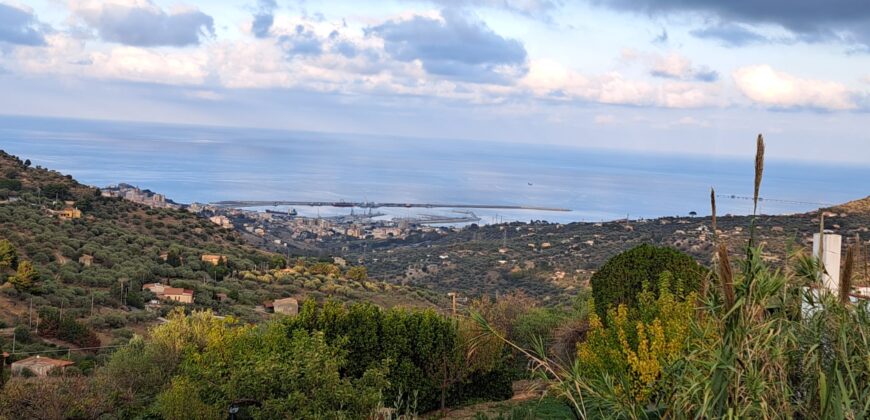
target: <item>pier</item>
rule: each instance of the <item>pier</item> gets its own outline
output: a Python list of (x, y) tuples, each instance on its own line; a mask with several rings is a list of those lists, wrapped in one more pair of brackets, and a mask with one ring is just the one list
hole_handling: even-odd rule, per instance
[(567, 212), (571, 209), (533, 206), (501, 205), (475, 204), (424, 203), (388, 203), (366, 202), (349, 202), (341, 201), (337, 202), (317, 201), (255, 201), (217, 201), (210, 204), (221, 207), (247, 208), (252, 207), (291, 206), (332, 207), (378, 208), (443, 208), (466, 209), (486, 209), (509, 210), (525, 210), (555, 212)]

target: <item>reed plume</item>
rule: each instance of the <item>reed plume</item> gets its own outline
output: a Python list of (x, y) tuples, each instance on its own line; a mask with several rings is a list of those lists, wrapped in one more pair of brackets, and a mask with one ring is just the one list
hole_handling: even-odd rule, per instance
[(727, 248), (725, 244), (720, 244), (718, 249), (719, 265), (718, 263), (719, 276), (726, 307), (726, 311), (731, 309), (735, 302), (735, 295), (733, 281), (733, 273)]
[(759, 198), (760, 188), (762, 180), (764, 167), (764, 160), (765, 146), (763, 136), (759, 133), (757, 140), (757, 150), (755, 162), (754, 198), (754, 206), (753, 215), (757, 214), (757, 210)]
[(839, 287), (839, 299), (842, 304), (846, 304), (849, 303), (849, 297), (852, 287), (852, 281), (854, 270), (854, 257), (856, 245), (855, 243), (847, 249), (845, 261), (841, 271), (841, 275)]
[(711, 187), (710, 199), (711, 203), (712, 213), (712, 231), (714, 238), (716, 238), (717, 224), (717, 213), (715, 193), (715, 189)]

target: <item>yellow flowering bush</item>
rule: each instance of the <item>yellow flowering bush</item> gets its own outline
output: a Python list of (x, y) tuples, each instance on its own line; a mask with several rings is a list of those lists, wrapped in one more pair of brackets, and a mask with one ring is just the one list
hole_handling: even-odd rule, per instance
[(694, 312), (695, 293), (691, 293), (683, 299), (679, 299), (670, 290), (671, 276), (667, 272), (660, 278), (659, 295), (657, 299), (646, 284), (638, 299), (638, 307), (632, 309), (625, 305), (620, 305), (607, 311), (606, 323), (592, 311), (589, 320), (589, 330), (586, 341), (578, 345), (577, 361), (580, 372), (586, 376), (608, 379), (614, 384), (614, 391), (622, 399), (630, 399), (637, 403), (647, 402), (654, 393), (663, 389), (662, 378), (667, 368), (683, 355), (690, 332), (690, 325)]

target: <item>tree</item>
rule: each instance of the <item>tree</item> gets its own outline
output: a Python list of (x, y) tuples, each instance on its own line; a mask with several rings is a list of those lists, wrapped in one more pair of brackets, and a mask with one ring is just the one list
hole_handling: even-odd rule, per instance
[(364, 266), (354, 266), (347, 270), (345, 276), (348, 280), (352, 280), (360, 282), (367, 281), (368, 279), (367, 268)]
[(271, 255), (269, 264), (271, 269), (281, 269), (285, 267), (286, 266), (286, 262), (285, 258), (281, 256), (276, 254), (276, 255)]
[(34, 282), (38, 280), (39, 274), (37, 271), (29, 261), (19, 261), (16, 275), (9, 277), (9, 282), (13, 284), (17, 290), (22, 291), (28, 290), (32, 287)]
[(6, 270), (16, 266), (18, 257), (16, 250), (12, 243), (7, 240), (0, 240), (0, 270)]
[(30, 167), (31, 166), (31, 162), (30, 159), (26, 159), (24, 162), (24, 166), (26, 167)]
[(679, 297), (693, 291), (697, 291), (706, 272), (693, 258), (675, 249), (644, 244), (622, 253), (612, 258), (599, 269), (591, 278), (592, 292), (599, 318), (605, 318), (606, 310), (624, 304), (631, 310), (637, 307), (637, 296), (647, 284), (654, 296), (658, 296), (659, 277), (665, 272), (670, 272), (674, 280), (669, 283), (670, 290)]

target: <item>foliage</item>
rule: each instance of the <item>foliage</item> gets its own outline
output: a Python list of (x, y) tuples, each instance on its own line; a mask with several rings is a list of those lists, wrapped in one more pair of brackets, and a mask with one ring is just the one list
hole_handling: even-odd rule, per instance
[(349, 268), (345, 274), (346, 279), (363, 282), (368, 280), (368, 274), (367, 270), (365, 266), (355, 266), (350, 268)]
[(332, 418), (344, 417), (357, 418), (364, 417), (373, 410), (380, 398), (379, 388), (383, 385), (382, 373), (377, 370), (367, 370), (359, 379), (351, 380), (340, 376), (339, 369), (346, 364), (346, 358), (340, 349), (328, 345), (321, 332), (313, 334), (300, 330), (288, 336), (283, 325), (276, 322), (259, 327), (237, 326), (230, 320), (217, 320), (211, 314), (197, 312), (188, 317), (177, 315), (159, 333), (155, 341), (173, 347), (184, 355), (179, 368), (180, 374), (174, 377), (170, 386), (157, 397), (157, 409), (165, 418), (190, 418), (192, 412), (208, 414), (203, 418), (213, 418), (224, 411), (234, 401), (255, 399), (260, 406), (248, 412), (255, 418), (272, 418), (288, 416), (299, 418), (325, 417)]
[(675, 249), (644, 244), (622, 253), (612, 258), (599, 269), (591, 278), (592, 291), (599, 317), (604, 318), (608, 309), (624, 304), (631, 308), (638, 304), (638, 294), (643, 288), (644, 283), (650, 285), (652, 293), (658, 295), (658, 280), (663, 272), (670, 272), (674, 279), (669, 285), (671, 292), (679, 296), (698, 290), (702, 280), (706, 274), (704, 269), (691, 257)]
[[(430, 311), (412, 311), (397, 308), (384, 310), (369, 303), (357, 303), (346, 306), (330, 301), (319, 307), (312, 301), (305, 301), (298, 317), (287, 320), (288, 331), (304, 330), (312, 333), (318, 331), (323, 333), (328, 342), (346, 349), (348, 359), (355, 362), (342, 369), (349, 378), (361, 378), (367, 370), (380, 367), (386, 368), (389, 385), (384, 390), (384, 401), (393, 401), (401, 394), (416, 393), (417, 406), (420, 411), (429, 411), (444, 405), (463, 401), (479, 387), (490, 387), (501, 393), (510, 383), (486, 383), (485, 373), (497, 370), (499, 363), (477, 359), (478, 363), (468, 364), (477, 353), (469, 351), (475, 333), (463, 329), (463, 325)], [(477, 377), (481, 382), (473, 382), (475, 372), (480, 373)]]
[(18, 264), (17, 270), (15, 275), (9, 277), (9, 282), (19, 291), (26, 291), (31, 289), (39, 278), (39, 274), (30, 261), (20, 261)]
[[(689, 326), (693, 320), (696, 295), (691, 292), (683, 301), (670, 292), (670, 275), (665, 271), (659, 282), (659, 297), (655, 297), (649, 286), (645, 286), (638, 298), (638, 309), (631, 311), (625, 303), (608, 311), (606, 323), (601, 320), (595, 312), (590, 314), (587, 340), (578, 346), (576, 366), (582, 373), (590, 388), (598, 390), (594, 397), (602, 410), (599, 414), (613, 412), (612, 407), (626, 409), (625, 417), (640, 416), (656, 406), (650, 401), (671, 390), (672, 378), (666, 376), (667, 369), (684, 356), (690, 336)], [(595, 405), (589, 405), (587, 409), (594, 410)]]
[(100, 342), (96, 334), (85, 325), (79, 322), (68, 315), (63, 318), (57, 309), (49, 307), (45, 307), (38, 310), (39, 322), (39, 334), (44, 337), (57, 338), (74, 344), (80, 347), (96, 347), (100, 346)]
[(0, 240), (0, 271), (7, 270), (17, 266), (18, 255), (14, 246), (12, 243), (5, 239)]

